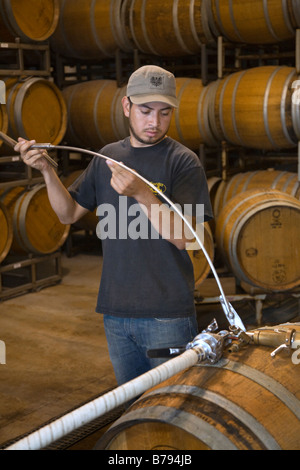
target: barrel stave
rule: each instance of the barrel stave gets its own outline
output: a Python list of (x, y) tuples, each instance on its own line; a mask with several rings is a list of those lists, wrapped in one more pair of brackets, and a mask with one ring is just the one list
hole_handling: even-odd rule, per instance
[[(182, 372), (149, 390), (126, 411), (122, 417), (113, 424), (96, 445), (95, 449), (120, 450), (164, 450), (210, 450), (248, 449), (255, 450), (299, 450), (299, 437), (300, 427), (299, 412), (300, 406), (299, 369), (286, 354), (277, 355), (274, 359), (270, 357), (271, 348), (249, 345), (239, 351), (231, 353), (225, 351), (222, 359), (214, 365), (200, 364)], [(290, 324), (289, 327), (300, 330), (299, 324)]]

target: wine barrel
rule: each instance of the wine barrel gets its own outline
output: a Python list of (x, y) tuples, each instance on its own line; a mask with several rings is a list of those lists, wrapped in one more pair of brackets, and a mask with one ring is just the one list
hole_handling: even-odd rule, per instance
[(69, 233), (70, 226), (61, 224), (53, 210), (48, 199), (47, 190), (45, 185), (38, 185), (29, 190), (22, 187), (11, 188), (3, 192), (0, 197), (0, 201), (5, 205), (11, 215), (13, 226), (13, 240), (11, 248), (15, 253), (32, 253), (40, 255), (50, 254), (58, 250), (64, 243)]
[(124, 23), (126, 17), (124, 11), (123, 0), (60, 0), (60, 17), (57, 29), (51, 38), (51, 47), (59, 54), (66, 57), (82, 59), (97, 59), (113, 57), (118, 49), (128, 52), (132, 51), (133, 47), (127, 33), (126, 25)]
[(38, 142), (48, 142), (54, 145), (58, 145), (64, 136), (67, 125), (67, 112), (65, 103), (61, 92), (55, 84), (50, 81), (43, 78), (32, 77), (23, 80), (19, 80), (14, 78), (5, 79), (7, 95), (7, 109), (9, 124), (9, 135), (15, 139), (21, 136), (29, 140), (34, 139)]
[(168, 135), (193, 150), (199, 150), (200, 143), (209, 146), (217, 143), (213, 137), (209, 127), (209, 122), (207, 108), (204, 104), (207, 96), (210, 92), (208, 87), (204, 87), (201, 79), (191, 78), (186, 78), (176, 77), (176, 94), (180, 105), (174, 111), (169, 130)]
[(68, 121), (68, 125), (66, 135), (66, 139), (69, 144), (99, 149), (100, 146), (124, 138), (129, 135), (128, 122), (124, 115), (121, 102), (122, 97), (126, 95), (126, 87), (118, 88), (116, 82), (112, 80), (92, 80), (94, 81), (85, 82), (68, 87), (63, 90), (63, 96), (67, 105)]
[[(195, 287), (200, 286), (207, 277), (210, 272), (211, 268), (207, 259), (202, 250), (189, 250), (188, 253), (193, 264), (194, 272)], [(208, 223), (206, 222), (204, 225), (203, 235), (204, 239), (204, 247), (213, 263), (214, 257), (214, 241), (213, 237), (212, 232)]]
[(213, 204), (215, 216), (217, 217), (222, 209), (231, 198), (240, 193), (252, 189), (260, 188), (263, 189), (275, 189), (291, 195), (300, 200), (300, 183), (298, 180), (298, 176), (296, 173), (285, 171), (279, 171), (270, 169), (268, 170), (260, 170), (252, 172), (239, 173), (235, 175), (227, 182), (221, 182), (216, 191), (216, 195)]
[(10, 215), (8, 211), (4, 205), (0, 201), (0, 228), (1, 226), (0, 235), (0, 263), (5, 259), (8, 254), (12, 244), (13, 238), (13, 231), (11, 219)]
[(54, 32), (58, 23), (59, 15), (59, 5), (58, 0), (27, 0), (23, 2), (7, 0), (0, 0), (0, 40), (3, 42), (14, 42), (16, 37), (20, 38), (23, 42), (44, 41), (48, 39)]
[[(6, 109), (6, 105), (2, 103), (2, 105), (0, 102), (0, 131), (6, 134), (7, 134), (8, 130), (8, 117)], [(0, 138), (0, 148), (3, 144), (3, 142)]]
[(232, 0), (228, 1), (220, 0), (212, 0), (211, 5), (211, 13), (210, 17), (211, 25), (218, 30), (220, 35), (224, 36), (228, 41), (236, 43), (257, 44), (270, 44), (279, 43), (294, 38), (296, 27), (295, 22), (296, 18), (293, 10), (289, 4), (290, 1), (274, 0), (267, 2), (263, 0), (253, 0), (246, 2), (242, 0)]
[(296, 29), (300, 27), (300, 13), (299, 0), (287, 0), (289, 10), (291, 15), (293, 26)]
[(226, 262), (237, 278), (255, 287), (259, 287), (269, 292), (279, 292), (286, 291), (300, 285), (300, 202), (294, 197), (276, 190), (268, 190), (253, 189), (237, 195), (230, 200), (222, 210), (217, 220), (216, 233), (216, 243)]
[[(281, 354), (272, 359), (270, 353), (272, 349), (261, 346), (248, 346), (238, 352), (231, 353), (225, 352), (222, 359), (214, 365), (201, 364), (188, 369), (180, 373), (148, 391), (127, 410), (96, 443), (95, 450), (181, 450), (299, 450), (300, 418), (300, 393), (299, 389), (300, 371), (299, 365), (295, 365), (287, 354)], [(289, 326), (300, 332), (299, 324)]]
[(184, 0), (165, 0), (161, 3), (156, 0), (132, 0), (131, 2), (129, 15), (130, 19), (130, 29), (133, 40), (137, 48), (143, 53), (164, 56), (183, 56), (196, 54), (200, 52), (202, 43), (206, 43), (212, 39), (206, 24), (206, 16), (202, 0), (195, 0), (191, 3)]
[(220, 185), (223, 180), (219, 177), (210, 177), (207, 182), (208, 184), (209, 193), (212, 206), (213, 208), (214, 206), (214, 204), (217, 193)]
[(215, 83), (215, 94), (208, 104), (210, 124), (216, 139), (220, 141), (224, 140), (238, 146), (258, 149), (273, 150), (295, 148), (298, 142), (293, 126), (292, 109), (296, 106), (292, 106), (292, 84), (297, 78), (295, 69), (288, 67), (264, 66), (257, 67), (232, 74), (226, 78)]
[(209, 221), (209, 225), (213, 234), (215, 233), (216, 225), (216, 218), (215, 209), (216, 199), (219, 192), (220, 185), (224, 184), (222, 178), (218, 177), (212, 177), (208, 179), (208, 186), (211, 204), (214, 216), (214, 218)]

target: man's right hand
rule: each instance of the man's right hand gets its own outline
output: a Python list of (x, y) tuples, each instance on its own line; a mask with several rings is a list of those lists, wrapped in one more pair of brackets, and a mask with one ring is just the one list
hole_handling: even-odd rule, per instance
[(46, 154), (45, 150), (39, 149), (34, 149), (30, 150), (30, 147), (35, 144), (37, 144), (35, 140), (28, 141), (22, 138), (18, 138), (18, 142), (14, 148), (15, 152), (20, 153), (20, 155), (25, 164), (33, 168), (42, 172), (50, 168), (51, 166), (48, 161), (44, 157), (45, 153)]

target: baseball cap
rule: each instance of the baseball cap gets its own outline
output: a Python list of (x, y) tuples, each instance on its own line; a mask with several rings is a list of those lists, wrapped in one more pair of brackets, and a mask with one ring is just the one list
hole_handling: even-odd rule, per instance
[(160, 67), (151, 65), (149, 66), (143, 66), (134, 72), (129, 79), (127, 89), (127, 95), (134, 104), (140, 105), (149, 102), (162, 102), (176, 108), (178, 107), (178, 101), (176, 97), (176, 82), (174, 74)]

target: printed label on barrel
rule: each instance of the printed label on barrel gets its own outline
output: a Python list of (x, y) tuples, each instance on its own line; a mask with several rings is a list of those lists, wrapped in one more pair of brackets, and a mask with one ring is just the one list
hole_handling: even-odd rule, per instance
[(279, 285), (285, 283), (287, 279), (287, 275), (286, 268), (285, 264), (280, 261), (279, 259), (275, 259), (272, 263), (272, 278), (274, 283)]
[(280, 209), (277, 208), (273, 210), (272, 215), (272, 220), (270, 226), (271, 224), (272, 229), (278, 229), (282, 228), (281, 213)]

